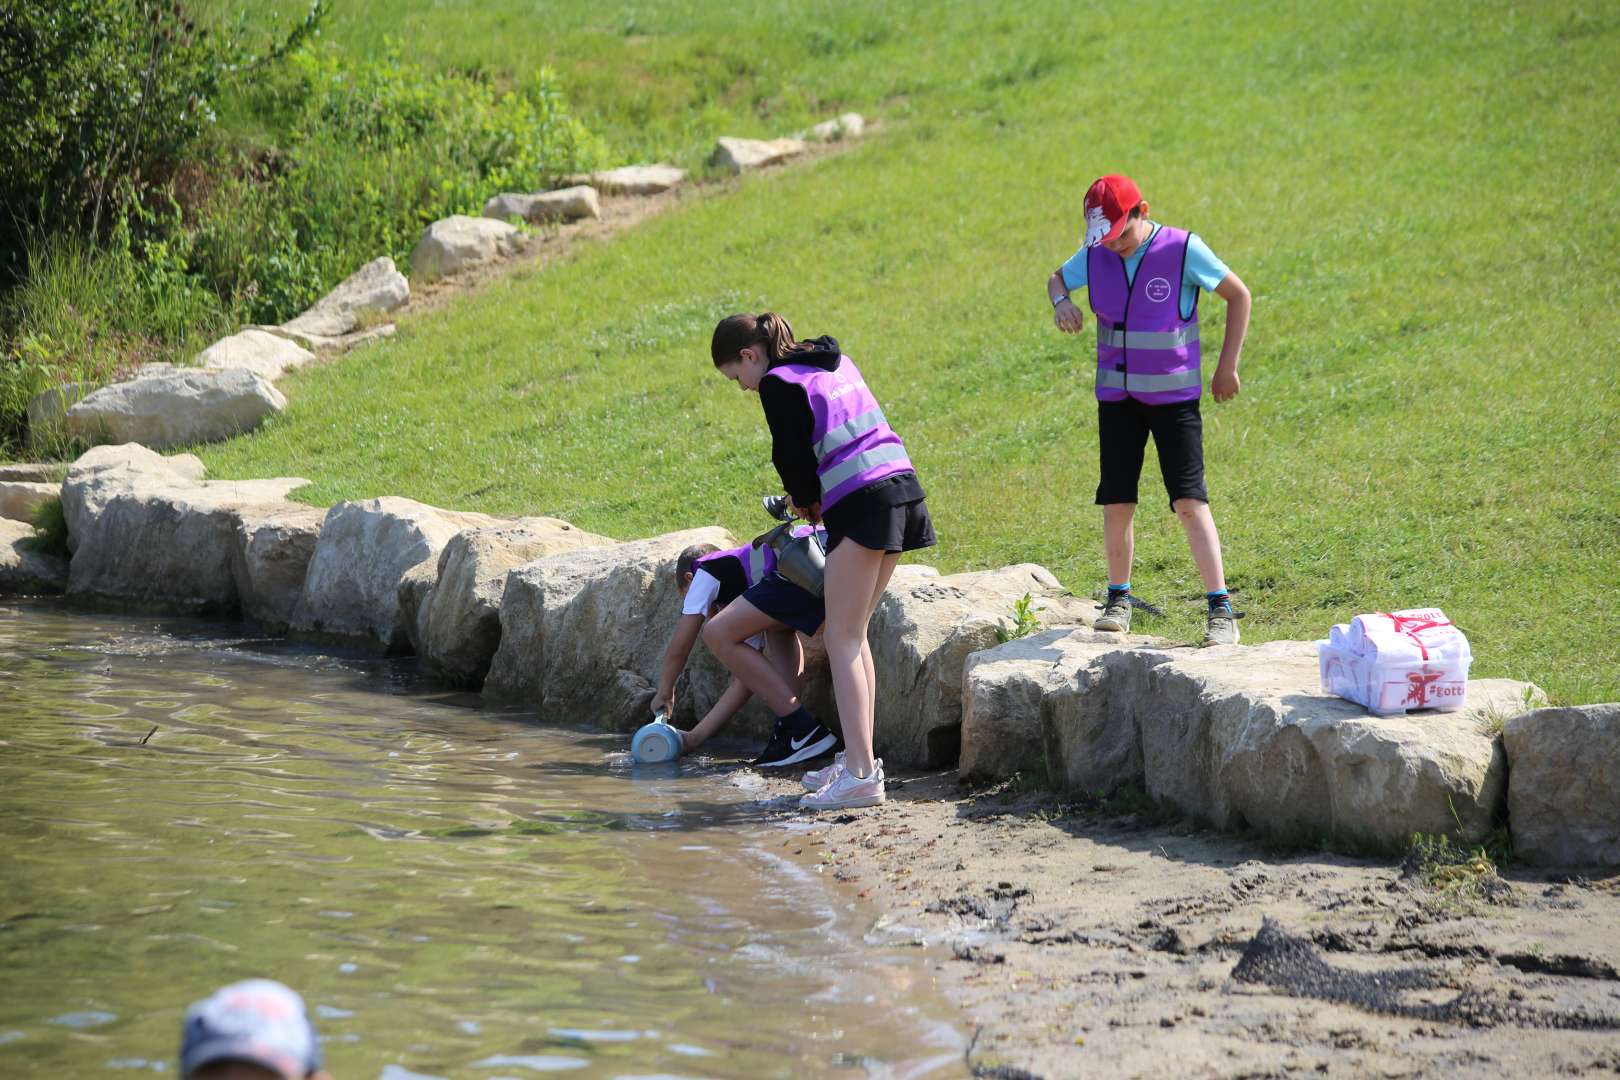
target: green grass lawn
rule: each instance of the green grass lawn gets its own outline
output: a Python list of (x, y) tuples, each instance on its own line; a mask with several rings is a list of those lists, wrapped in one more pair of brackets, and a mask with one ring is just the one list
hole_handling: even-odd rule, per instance
[[(563, 515), (584, 527), (624, 538), (717, 521), (746, 536), (764, 525), (754, 498), (777, 487), (757, 402), (714, 374), (706, 346), (715, 319), (736, 310), (781, 310), (803, 335), (834, 333), (862, 366), (916, 460), (942, 540), (925, 558), (947, 572), (1037, 560), (1082, 594), (1104, 582), (1089, 341), (1054, 331), (1042, 281), (1075, 247), (1083, 187), (1102, 171), (1131, 172), (1162, 220), (1198, 231), (1255, 292), (1240, 400), (1205, 408), (1208, 479), (1248, 640), (1313, 637), (1355, 612), (1437, 603), (1472, 635), (1478, 675), (1534, 679), (1565, 703), (1620, 699), (1620, 382), (1614, 353), (1620, 342), (1620, 8), (1575, 4), (1346, 4), (1140, 5), (1124, 17), (1099, 7), (753, 2), (735, 16), (717, 4), (446, 4), (417, 0), (340, 7), (327, 35), (346, 49), (380, 48), (388, 35), (410, 56), (522, 75), (543, 62), (556, 66), (584, 118), (626, 152), (695, 162), (718, 132), (775, 133), (849, 106), (882, 119), (882, 132), (847, 152), (716, 188), (620, 237), (497, 281), (443, 310), (409, 320), (394, 340), (285, 382), (292, 406), (259, 434), (202, 451), (215, 476), (308, 475), (312, 503), (395, 493), (458, 509)], [(1201, 627), (1201, 588), (1150, 459), (1138, 528), (1137, 590), (1170, 613), (1141, 629), (1191, 639)], [(1207, 296), (1200, 307), (1213, 360), (1224, 305)]]

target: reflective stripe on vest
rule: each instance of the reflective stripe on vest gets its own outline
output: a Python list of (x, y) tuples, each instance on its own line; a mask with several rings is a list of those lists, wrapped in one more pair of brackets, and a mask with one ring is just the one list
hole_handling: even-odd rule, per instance
[(821, 490), (824, 497), (840, 484), (861, 472), (881, 464), (908, 459), (904, 446), (899, 444), (888, 444), (854, 456), (838, 464), (820, 476)]
[(746, 569), (747, 583), (751, 587), (762, 580), (766, 572), (766, 561), (765, 548), (750, 545), (748, 549), (749, 554)]
[(1198, 323), (1190, 323), (1179, 330), (1170, 332), (1138, 331), (1127, 331), (1122, 328), (1108, 326), (1098, 320), (1098, 344), (1105, 347), (1122, 348), (1173, 349), (1200, 340)]
[(860, 435), (886, 423), (886, 418), (880, 406), (869, 410), (830, 430), (818, 441), (814, 444), (814, 451), (818, 460), (825, 458), (831, 452), (845, 445)]
[[(1131, 390), (1147, 393), (1167, 392), (1201, 386), (1201, 374), (1199, 370), (1193, 369), (1186, 371), (1162, 375), (1129, 374), (1128, 385)], [(1123, 390), (1127, 388), (1127, 372), (1114, 369), (1098, 369), (1096, 386)]]

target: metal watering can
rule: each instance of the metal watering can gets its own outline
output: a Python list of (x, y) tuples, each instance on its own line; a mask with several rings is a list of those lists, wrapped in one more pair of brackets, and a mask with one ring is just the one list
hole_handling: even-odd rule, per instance
[(682, 732), (669, 723), (668, 712), (656, 714), (652, 721), (636, 731), (632, 739), (631, 754), (634, 761), (639, 764), (652, 764), (670, 762), (679, 757), (683, 748)]
[(771, 496), (762, 500), (766, 513), (784, 523), (751, 541), (754, 548), (768, 546), (776, 552), (777, 558), (776, 570), (782, 577), (815, 596), (822, 597), (824, 590), (826, 553), (824, 546), (824, 533), (816, 530), (802, 536), (792, 535), (796, 524), (788, 509), (788, 499), (784, 496)]

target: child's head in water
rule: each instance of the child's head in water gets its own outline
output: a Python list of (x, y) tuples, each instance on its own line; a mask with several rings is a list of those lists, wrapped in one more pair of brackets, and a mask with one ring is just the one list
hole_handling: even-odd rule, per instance
[(699, 559), (720, 549), (715, 545), (704, 543), (690, 546), (680, 553), (675, 564), (676, 579), (682, 596), (684, 597), (691, 584), (696, 571), (696, 564)]
[(761, 379), (772, 364), (803, 349), (786, 319), (772, 311), (758, 315), (738, 314), (728, 316), (717, 325), (711, 343), (711, 354), (715, 365), (722, 375), (737, 382), (743, 390), (757, 390)]
[(318, 1039), (300, 996), (282, 984), (266, 979), (250, 979), (227, 986), (191, 1006), (183, 1022), (180, 1067), (181, 1080), (332, 1080), (324, 1069)]

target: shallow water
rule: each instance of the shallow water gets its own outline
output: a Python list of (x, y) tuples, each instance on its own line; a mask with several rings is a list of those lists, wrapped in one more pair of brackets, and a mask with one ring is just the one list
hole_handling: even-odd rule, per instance
[(539, 1076), (960, 1076), (963, 1037), (932, 990), (926, 954), (863, 944), (870, 916), (820, 875), (803, 825), (755, 796), (725, 767), (701, 759), (647, 772), (629, 765), (622, 737), (534, 726), (419, 683), (406, 663), (337, 658), (274, 642), (233, 638), (229, 626), (74, 614), (52, 604), (0, 603), (0, 1076), (173, 1076), (180, 1017), (188, 1003), (230, 980), (264, 974), (300, 989), (313, 1010), (336, 1080)]

